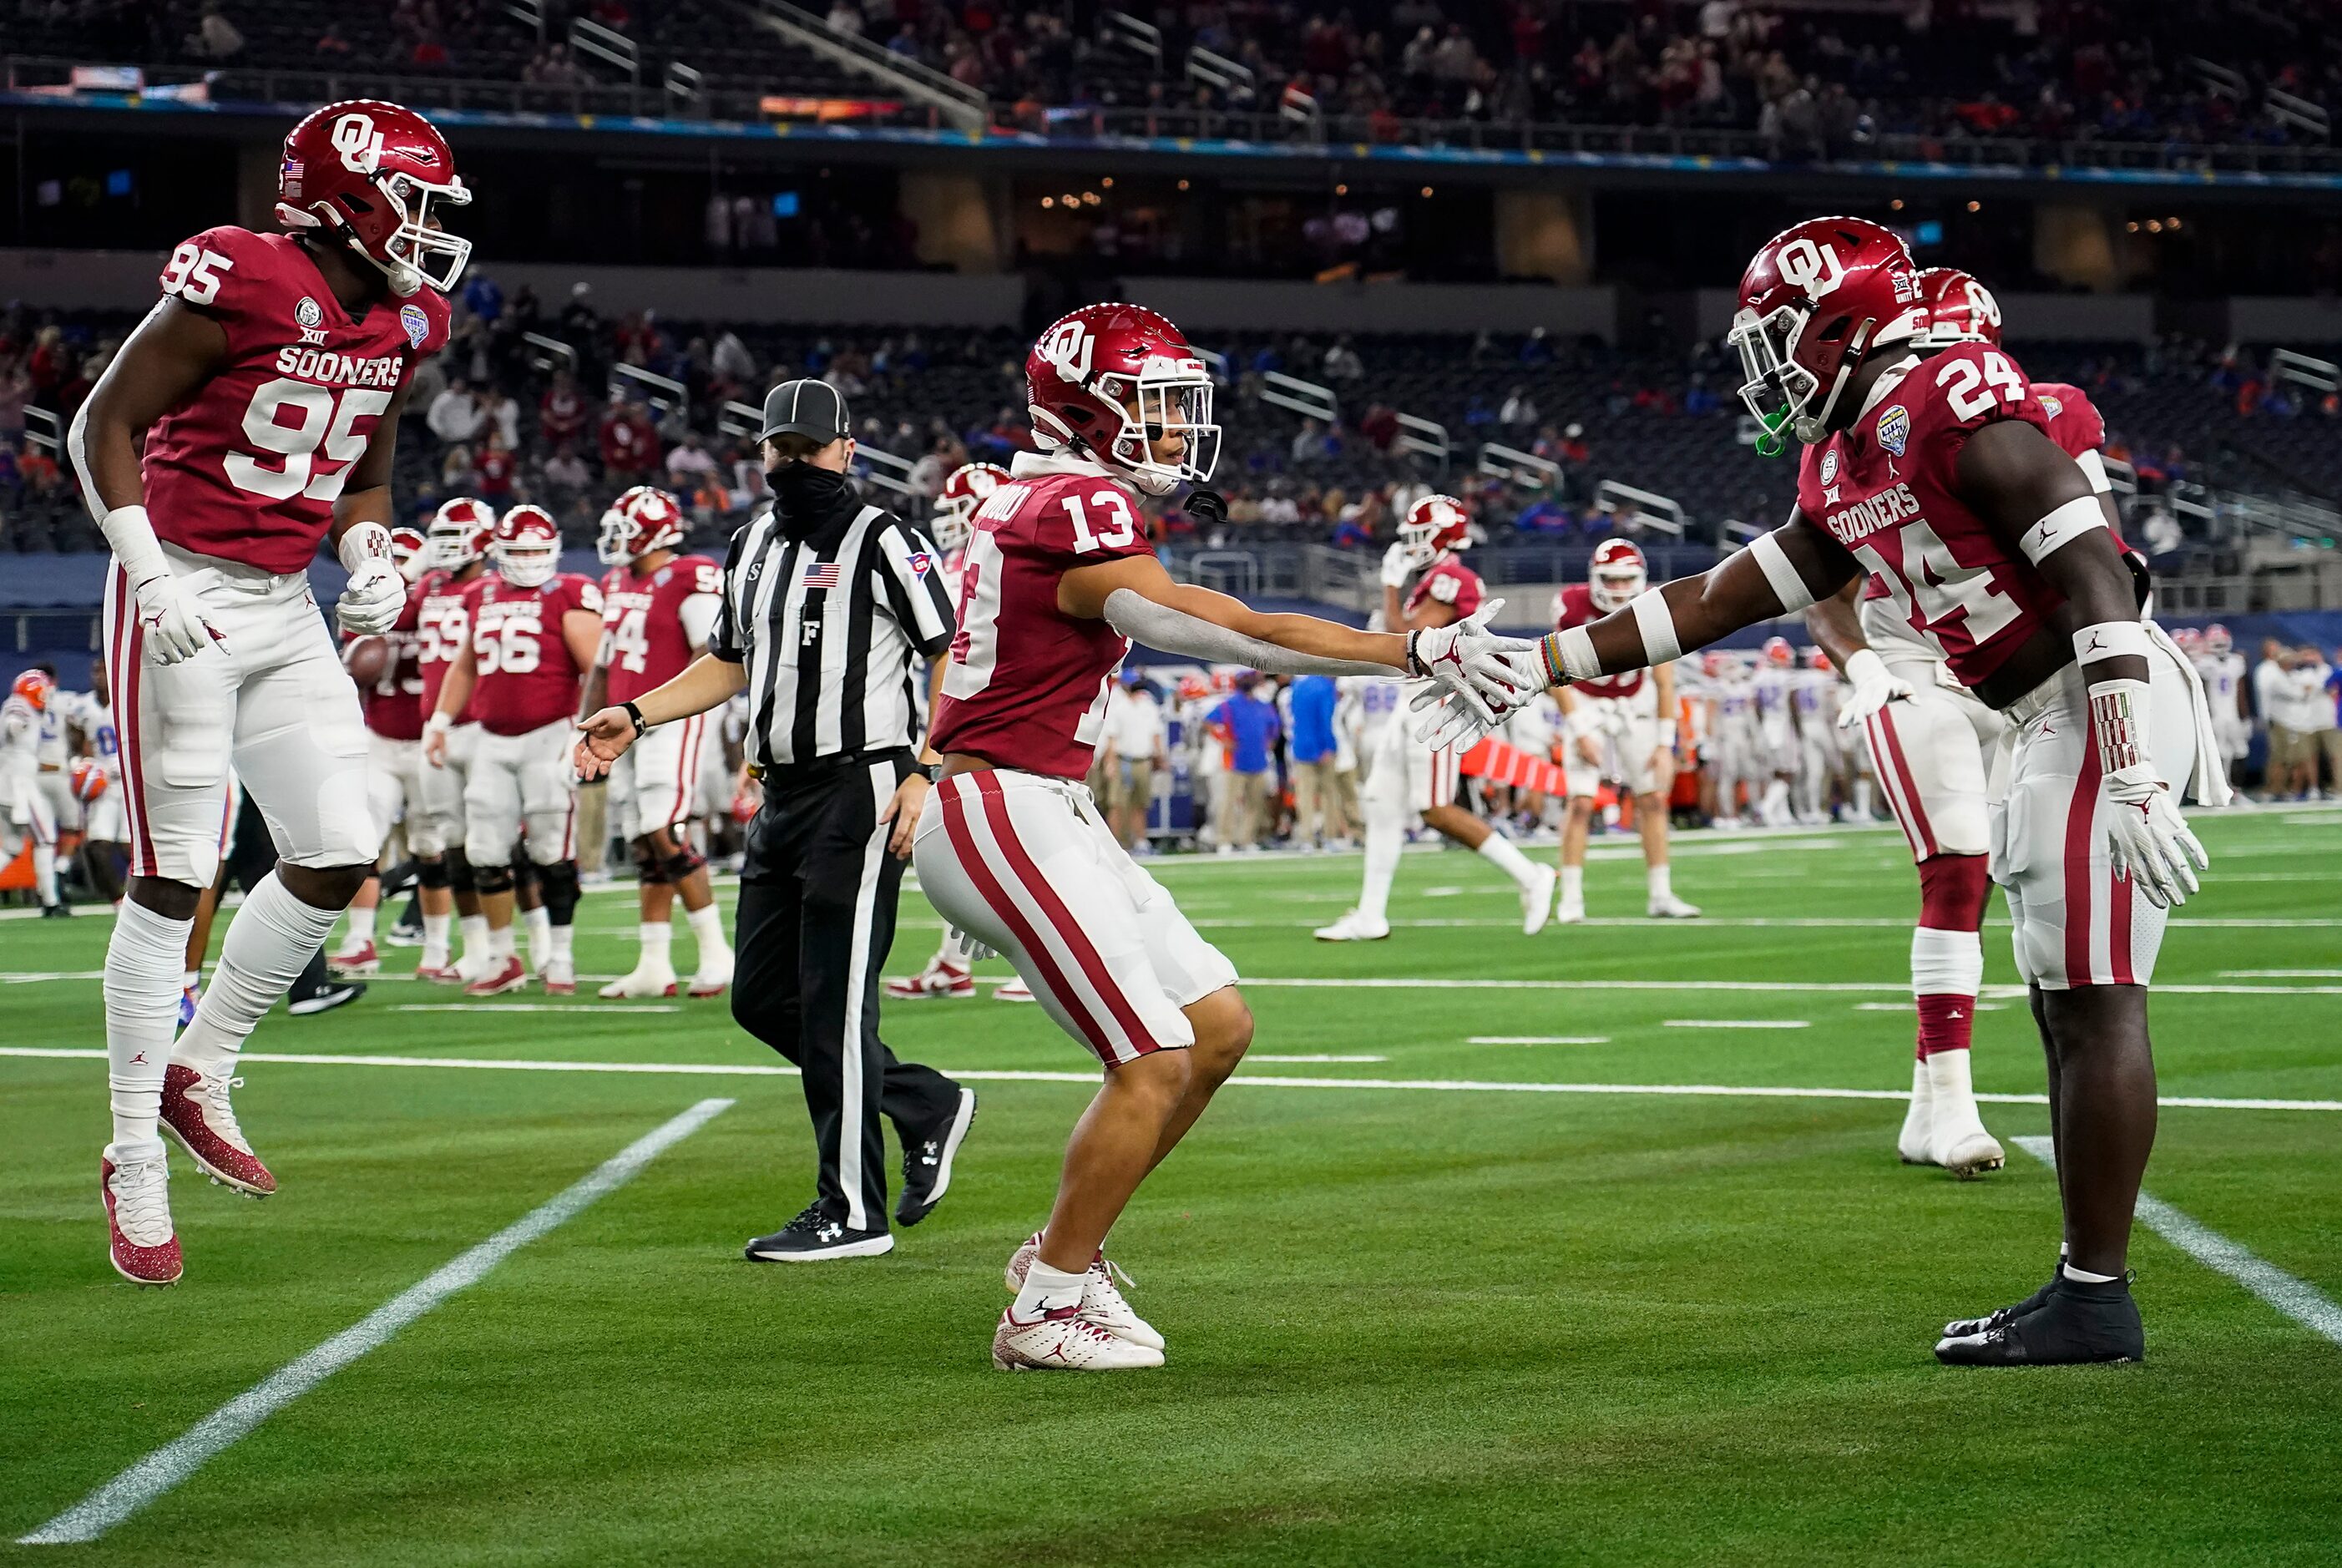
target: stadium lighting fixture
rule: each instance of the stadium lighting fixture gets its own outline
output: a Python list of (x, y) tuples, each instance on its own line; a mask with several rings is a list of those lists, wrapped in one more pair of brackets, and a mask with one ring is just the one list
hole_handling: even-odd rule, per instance
[(1337, 184), (1334, 190), (1336, 197), (1348, 195), (1349, 188), (1346, 184)]
[(1190, 181), (1183, 177), (1177, 183), (1177, 189), (1182, 192), (1187, 192), (1190, 187)]
[[(1045, 209), (1053, 209), (1056, 205), (1056, 198), (1049, 196), (1044, 196), (1041, 200), (1040, 205)], [(2136, 228), (2136, 225), (2131, 225)]]
[(1420, 195), (1426, 199), (1432, 197), (1434, 194), (1434, 187), (1427, 185), (1421, 187)]
[(1104, 176), (1100, 182), (1103, 188), (1109, 189), (1114, 188), (1115, 183), (1113, 176)]
[(1981, 205), (1980, 200), (1970, 200), (1967, 205), (1967, 210), (1972, 214), (1979, 212)]
[(1890, 210), (1899, 212), (1904, 210), (1906, 204), (1902, 198), (1897, 197), (1890, 201)]
[(2127, 232), (2135, 234), (2140, 232), (2141, 225), (2134, 219), (2127, 224)]

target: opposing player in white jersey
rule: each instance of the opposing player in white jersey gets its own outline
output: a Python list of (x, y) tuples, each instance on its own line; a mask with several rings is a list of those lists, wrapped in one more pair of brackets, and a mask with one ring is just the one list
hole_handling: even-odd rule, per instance
[[(944, 581), (957, 583), (976, 512), (991, 494), (1012, 477), (1007, 469), (987, 462), (969, 462), (954, 470), (945, 480), (930, 523), (934, 540), (942, 555)], [(883, 984), (887, 998), (905, 1001), (940, 998), (972, 998), (978, 994), (972, 971), (975, 960), (968, 941), (959, 934), (947, 929), (927, 964), (916, 975), (889, 977)], [(994, 1000), (1028, 1002), (1036, 999), (1020, 975), (994, 988)]]
[(1745, 826), (1748, 815), (1760, 808), (1767, 774), (1764, 767), (1755, 681), (1748, 663), (1741, 654), (1727, 650), (1714, 657), (1709, 664), (1713, 721), (1713, 770), (1716, 804), (1711, 821), (1716, 827), (1728, 829)]
[(2224, 624), (2215, 623), (2204, 628), (2194, 661), (2207, 696), (2216, 740), (2232, 773), (2248, 753), (2252, 723), (2247, 709), (2247, 662), (2234, 648), (2232, 634)]
[[(1464, 746), (1428, 747), (1416, 741), (1407, 722), (1383, 726), (1383, 748), (1370, 755), (1362, 752), (1363, 884), (1358, 905), (1314, 934), (1322, 941), (1372, 941), (1388, 937), (1387, 901), (1407, 834), (1417, 820), (1487, 860), (1514, 882), (1519, 894), (1524, 934), (1540, 932), (1553, 913), (1556, 869), (1531, 862), (1497, 829), (1462, 804), (1458, 766)], [(1418, 500), (1408, 510), (1383, 562), (1383, 624), (1395, 630), (1415, 631), (1446, 626), (1501, 605), (1502, 600), (1486, 601), (1481, 579), (1460, 557), (1469, 542), (1469, 516), (1460, 500), (1436, 494)]]
[(1785, 637), (1775, 635), (1764, 643), (1752, 680), (1757, 724), (1758, 764), (1763, 774), (1763, 793), (1757, 805), (1758, 819), (1768, 828), (1792, 825), (1791, 784), (1799, 760), (1790, 692), (1796, 671), (1795, 649)]
[(0, 821), (7, 829), (6, 858), (13, 860), (25, 840), (30, 842), (35, 891), (45, 917), (61, 917), (70, 913), (59, 899), (56, 873), (57, 824), (47, 793), (40, 786), (39, 757), (45, 722), (52, 717), (57, 692), (56, 682), (45, 670), (35, 668), (18, 674), (7, 696), (0, 701)]
[(1798, 754), (1795, 804), (1798, 821), (1810, 826), (1828, 823), (1835, 787), (1844, 778), (1845, 760), (1836, 721), (1840, 684), (1834, 665), (1825, 651), (1816, 647), (1791, 679), (1791, 707), (1796, 723)]
[[(1696, 918), (1700, 911), (1673, 893), (1668, 850), (1668, 797), (1673, 788), (1678, 722), (1674, 664), (1553, 688), (1562, 713), (1561, 744), (1567, 803), (1559, 852), (1560, 890), (1556, 920), (1571, 924), (1586, 919), (1583, 889), (1586, 858), (1596, 797), (1605, 777), (1618, 782), (1632, 794), (1646, 871), (1646, 914), (1653, 918)], [(1647, 585), (1646, 563), (1633, 543), (1614, 538), (1596, 547), (1586, 584), (1570, 584), (1555, 596), (1556, 627), (1582, 626), (1632, 602)]]
[[(384, 632), (405, 606), (405, 585), (389, 558), (395, 440), (415, 368), (447, 340), (446, 300), (470, 251), (440, 220), (469, 199), (447, 143), (425, 117), (395, 105), (363, 99), (323, 107), (293, 128), (278, 166), (277, 235), (220, 225), (176, 246), (160, 278), (164, 298), (128, 337), (77, 414), (68, 443), (87, 502), (115, 555), (105, 615), (123, 747), (134, 874), (108, 948), (105, 988), (114, 1134), (100, 1164), (114, 1266), (138, 1283), (172, 1283), (182, 1271), (157, 1118), (215, 1179), (260, 1195), (276, 1183), (245, 1140), (230, 1104), (239, 1046), (317, 951), (374, 863), (380, 844), (364, 788), (365, 734), (357, 701), (313, 596), (306, 570), (328, 536), (350, 574), (336, 611), (345, 631)], [(246, 896), (191, 1024), (173, 1044), (185, 956), (200, 892), (215, 881), (229, 764), (266, 816), (280, 861)]]
[(89, 692), (58, 695), (75, 744), (68, 766), (70, 785), (82, 811), (83, 838), (80, 853), (85, 884), (108, 903), (118, 906), (124, 893), (118, 864), (127, 840), (120, 750), (105, 659), (92, 660)]

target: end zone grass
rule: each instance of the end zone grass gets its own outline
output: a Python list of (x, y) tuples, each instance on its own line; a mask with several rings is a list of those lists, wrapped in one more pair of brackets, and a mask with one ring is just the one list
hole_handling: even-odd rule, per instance
[[(1236, 1563), (2007, 1561), (2330, 1563), (2342, 1483), (2342, 1352), (2148, 1234), (2133, 1252), (2151, 1340), (2146, 1367), (2005, 1373), (1946, 1372), (1927, 1353), (1939, 1323), (2029, 1291), (2055, 1251), (2054, 1178), (2027, 1155), (1977, 1184), (1897, 1164), (1895, 1102), (1233, 1085), (1116, 1232), (1139, 1305), (1171, 1341), (1162, 1372), (1100, 1379), (1002, 1377), (986, 1359), (1005, 1254), (1044, 1213), (1081, 1083), (988, 1080), (951, 1198), (887, 1259), (796, 1269), (746, 1264), (736, 1249), (806, 1201), (809, 1139), (791, 1080), (254, 1063), (237, 1106), (285, 1188), (265, 1204), (234, 1200), (173, 1162), (187, 1283), (139, 1293), (105, 1266), (94, 1168), (105, 1132), (102, 1063), (0, 1056), (0, 1535), (11, 1541), (707, 1094), (741, 1102), (615, 1192), (279, 1414), (94, 1547), (0, 1547), (6, 1559), (228, 1563)], [(1160, 874), (1239, 964), (1254, 983), (1259, 1054), (1386, 1058), (1249, 1067), (1256, 1078), (1905, 1088), (1904, 963), (1915, 884), (1897, 837), (1860, 832), (1686, 845), (1675, 880), (1712, 921), (1513, 932), (1511, 892), (1468, 855), (1409, 855), (1392, 942), (1333, 948), (1306, 936), (1355, 895), (1355, 858), (1171, 862)], [(2206, 818), (2214, 878), (2161, 956), (2155, 1014), (2166, 1094), (2342, 1101), (2342, 813)], [(2331, 1296), (2342, 1293), (2342, 1113), (2168, 1109), (2148, 1181), (2157, 1196)], [(386, 980), (354, 1009), (264, 1024), (254, 1052), (773, 1066), (716, 1004), (570, 1013), (443, 1012), (447, 992)], [(889, 1041), (948, 1070), (1082, 1073), (1085, 1059), (1031, 1008), (981, 1001), (891, 1009)], [(102, 1045), (94, 978), (0, 984), (0, 1045), (70, 1049)], [(0, 923), (0, 972), (83, 974), (98, 967), (106, 921)], [(2037, 1094), (2041, 1066), (2021, 1000), (1979, 1018), (1978, 1087)], [(589, 898), (578, 950), (585, 969), (615, 974), (631, 954), (627, 894)], [(1596, 916), (1639, 911), (1639, 868), (1627, 849), (1588, 876)], [(1987, 1107), (2002, 1137), (2047, 1130), (2035, 1105)], [(1987, 984), (2012, 983), (2004, 925), (1987, 931)], [(895, 967), (923, 960), (935, 927), (907, 919)], [(1668, 1026), (1668, 1021), (1799, 1023), (1763, 1031)], [(1472, 1044), (1473, 1037), (1596, 1039), (1594, 1044)]]

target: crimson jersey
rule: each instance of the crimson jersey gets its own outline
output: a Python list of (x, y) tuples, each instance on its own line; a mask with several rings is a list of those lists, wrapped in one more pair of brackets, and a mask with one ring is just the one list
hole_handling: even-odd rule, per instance
[(608, 702), (614, 704), (632, 700), (679, 674), (695, 655), (681, 612), (685, 601), (696, 595), (719, 596), (723, 589), (721, 568), (712, 560), (696, 554), (677, 556), (646, 577), (623, 565), (609, 570), (601, 584)]
[(2049, 417), (2047, 432), (2059, 447), (2077, 459), (2087, 453), (2097, 451), (2105, 445), (2106, 429), (2103, 416), (2082, 389), (2067, 384), (2032, 383), (2031, 391)]
[(222, 225), (181, 243), (160, 277), (163, 293), (218, 323), (227, 336), (226, 358), (218, 372), (152, 424), (143, 454), (144, 498), (158, 537), (183, 549), (281, 574), (305, 571), (331, 524), (335, 501), (395, 394), (417, 364), (439, 351), (448, 336), (448, 305), (428, 287), (404, 300), (386, 297), (352, 322), (302, 245), (290, 236)]
[(1479, 610), (1484, 595), (1482, 579), (1452, 552), (1443, 552), (1416, 584), (1403, 604), (1403, 613), (1411, 618), (1427, 599), (1450, 606), (1459, 621)]
[(516, 587), (492, 572), (471, 603), (471, 637), (477, 678), (469, 710), (491, 734), (517, 735), (575, 716), (583, 672), (572, 657), (562, 626), (567, 612), (584, 610), (600, 618), (603, 602), (598, 586), (583, 574), (561, 573), (535, 588)]
[(1979, 344), (1963, 344), (1923, 362), (1886, 385), (1851, 428), (1803, 451), (1797, 503), (1804, 516), (1851, 551), (1916, 632), (1942, 649), (1953, 676), (1972, 688), (1991, 675), (2065, 601), (2033, 564), (1993, 534), (1957, 494), (1956, 461), (1968, 436), (1990, 422), (2018, 418), (2048, 434), (2052, 418), (2006, 352)]
[(975, 518), (959, 579), (958, 620), (930, 739), (937, 753), (971, 753), (997, 765), (1067, 778), (1086, 775), (1101, 727), (1111, 675), (1128, 650), (1129, 642), (1103, 621), (1067, 616), (1057, 605), (1058, 579), (1069, 568), (1152, 554), (1133, 492), (1104, 468), (1086, 462), (1018, 455), (1015, 477), (986, 496)]
[[(413, 597), (417, 605), (417, 665), (422, 683), (419, 708), (426, 717), (435, 707), (445, 674), (468, 639), (473, 604), (485, 587), (490, 574), (485, 572), (459, 583), (445, 570), (434, 569), (418, 581)], [(476, 717), (476, 691), (455, 720), (458, 724), (473, 722)]]
[(424, 685), (420, 664), (423, 638), (420, 629), (426, 579), (410, 586), (403, 613), (392, 630), (383, 635), (390, 654), (382, 675), (373, 684), (359, 688), (365, 720), (368, 730), (388, 740), (419, 741), (425, 723)]
[[(1565, 630), (1589, 624), (1608, 614), (1595, 607), (1589, 585), (1580, 584), (1565, 586), (1561, 594), (1561, 609), (1556, 630)], [(1648, 672), (1640, 669), (1616, 675), (1572, 682), (1571, 691), (1591, 697), (1617, 698), (1630, 697), (1640, 691)]]

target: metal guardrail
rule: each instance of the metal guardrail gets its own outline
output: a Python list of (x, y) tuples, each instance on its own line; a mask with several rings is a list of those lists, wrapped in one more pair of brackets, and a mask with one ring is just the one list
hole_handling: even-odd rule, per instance
[(2277, 348), (2270, 355), (2270, 374), (2272, 378), (2289, 380), (2322, 392), (2342, 391), (2342, 365), (2289, 349)]
[(1399, 429), (1395, 446), (1399, 452), (1435, 458), (1440, 474), (1446, 473), (1456, 447), (1445, 425), (1430, 419), (1404, 413), (1395, 414)]
[(1644, 522), (1681, 540), (1686, 536), (1689, 520), (1685, 508), (1673, 498), (1613, 480), (1602, 480), (1596, 487), (1596, 509), (1607, 514), (1615, 514), (1621, 500), (1633, 505)]
[(910, 477), (916, 466), (914, 462), (874, 445), (856, 444), (855, 450), (856, 476), (898, 495), (909, 496), (915, 494)]
[(1476, 471), (1496, 476), (1516, 485), (1533, 490), (1557, 489), (1561, 474), (1560, 465), (1556, 462), (1503, 444), (1491, 442), (1481, 444), (1476, 461)]
[(580, 367), (579, 356), (574, 346), (564, 341), (534, 332), (524, 332), (521, 339), (532, 351), (530, 362), (532, 369), (548, 373), (557, 368), (565, 368), (574, 375)]
[(44, 451), (62, 466), (66, 464), (64, 439), (65, 428), (57, 413), (54, 410), (28, 405), (24, 410), (25, 444)]
[(1263, 386), (1259, 395), (1260, 401), (1331, 424), (1338, 421), (1339, 414), (1337, 400), (1330, 388), (1276, 371), (1269, 371), (1263, 374)]
[(1251, 67), (1196, 44), (1190, 48), (1186, 64), (1186, 75), (1188, 82), (1213, 87), (1226, 93), (1250, 95), (1257, 91), (1257, 78)]
[(1108, 10), (1100, 15), (1098, 25), (1100, 35), (1105, 42), (1146, 57), (1160, 75), (1164, 51), (1160, 28), (1126, 12)]
[(688, 409), (688, 390), (683, 383), (635, 365), (621, 363), (611, 365), (608, 390), (609, 400), (616, 402), (629, 389), (628, 383), (636, 384), (632, 389), (640, 392), (650, 405), (663, 414), (678, 407)]
[(986, 123), (990, 105), (983, 94), (942, 72), (882, 46), (857, 34), (840, 33), (828, 27), (825, 20), (784, 0), (743, 0), (746, 11), (767, 28), (835, 62), (893, 84), (933, 107), (939, 116), (964, 130), (980, 130)]
[(721, 433), (746, 440), (753, 440), (762, 429), (763, 414), (761, 408), (735, 400), (726, 402), (717, 412), (717, 425)]
[(639, 85), (640, 52), (634, 40), (612, 28), (586, 18), (572, 18), (567, 34), (567, 41), (574, 53), (589, 56), (618, 67), (626, 73), (630, 85)]

